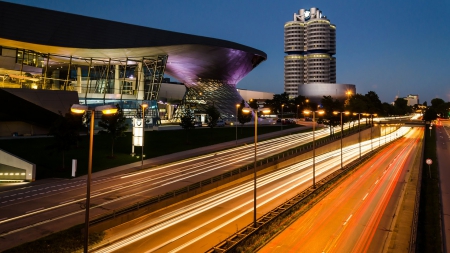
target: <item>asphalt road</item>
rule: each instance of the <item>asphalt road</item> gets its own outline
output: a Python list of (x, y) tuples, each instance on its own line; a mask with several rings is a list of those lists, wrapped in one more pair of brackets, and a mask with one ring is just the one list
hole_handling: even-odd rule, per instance
[[(446, 120), (442, 121), (442, 125), (435, 126), (436, 136), (436, 148), (438, 161), (433, 161), (433, 163), (438, 163), (439, 174), (440, 180), (441, 200), (442, 206), (442, 230), (443, 236), (442, 240), (444, 245), (443, 246), (444, 252), (450, 252), (450, 184), (448, 183), (450, 179), (450, 163), (447, 161), (450, 156), (450, 149), (447, 148), (450, 146), (450, 121)], [(427, 133), (431, 130), (427, 129)]]
[[(106, 231), (107, 235), (102, 245), (96, 247), (92, 252), (204, 252), (241, 228), (251, 223), (253, 219), (253, 180), (251, 179), (229, 188), (216, 189), (208, 193), (171, 206), (166, 209), (154, 212), (146, 216)], [(312, 158), (294, 165), (277, 170), (272, 173), (259, 176), (257, 182), (257, 217), (261, 216), (312, 184)], [(316, 157), (316, 180), (319, 180), (334, 171), (340, 168), (340, 149)], [(344, 164), (359, 157), (359, 145), (356, 144), (343, 149)], [(371, 140), (361, 143), (362, 154), (371, 151)], [(403, 128), (399, 131), (407, 132), (410, 128)], [(391, 136), (386, 136), (387, 141), (391, 140)], [(396, 137), (396, 132), (391, 135)]]
[[(251, 162), (254, 156), (253, 145), (245, 145), (241, 142), (239, 146), (216, 152), (227, 146), (215, 145), (208, 154), (184, 159), (175, 154), (163, 158), (147, 159), (145, 165), (150, 168), (143, 170), (130, 169), (109, 174), (104, 172), (99, 173), (92, 178), (90, 219), (114, 209), (186, 186), (225, 172)], [(84, 217), (86, 182), (84, 177), (68, 180), (56, 180), (43, 184), (38, 183), (26, 184), (21, 188), (0, 192), (0, 237), (4, 239), (0, 245), (0, 251), (70, 227), (84, 222)], [(298, 134), (292, 134), (258, 143), (258, 157), (262, 158), (311, 141), (311, 132)], [(315, 136), (324, 136), (328, 135), (328, 130), (317, 130)], [(174, 161), (167, 164), (170, 160)], [(293, 130), (284, 130), (288, 132)]]
[(415, 129), (408, 134), (390, 145), (364, 165), (344, 181), (333, 191), (289, 227), (260, 250), (260, 253), (275, 252), (382, 252), (388, 246), (387, 241), (398, 202), (402, 194), (401, 188), (406, 172), (412, 165), (416, 155), (420, 154), (421, 150), (416, 144), (423, 134), (423, 130)]

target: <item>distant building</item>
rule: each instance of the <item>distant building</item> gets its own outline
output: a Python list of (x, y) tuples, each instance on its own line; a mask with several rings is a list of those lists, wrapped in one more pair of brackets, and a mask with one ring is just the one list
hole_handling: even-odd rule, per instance
[(411, 94), (406, 97), (403, 99), (407, 100), (407, 105), (409, 106), (413, 106), (417, 104), (419, 104), (419, 95), (411, 95)]
[(287, 55), (284, 58), (284, 91), (292, 98), (301, 95), (306, 97), (315, 102), (319, 103), (323, 96), (330, 96), (335, 99), (345, 99), (350, 94), (356, 94), (356, 87), (352, 84), (336, 84), (336, 59), (334, 55), (336, 52), (336, 26), (327, 19), (318, 8), (312, 8), (308, 10), (300, 9), (298, 13), (294, 13), (294, 19), (284, 24), (284, 50)]
[(305, 95), (300, 92), (299, 88), (303, 91), (306, 89), (313, 89), (316, 87), (308, 84), (308, 88), (302, 86), (305, 84), (332, 83), (336, 83), (336, 58), (333, 56), (336, 52), (336, 26), (327, 19), (318, 8), (311, 8), (310, 10), (300, 9), (298, 14), (294, 12), (294, 17), (293, 21), (286, 22), (284, 26), (284, 51), (287, 55), (284, 58), (284, 90), (291, 98), (300, 95)]
[(240, 94), (244, 101), (248, 102), (249, 101), (252, 99), (254, 99), (260, 101), (270, 100), (273, 99), (274, 93), (257, 91), (250, 90), (244, 89), (237, 89), (238, 93)]

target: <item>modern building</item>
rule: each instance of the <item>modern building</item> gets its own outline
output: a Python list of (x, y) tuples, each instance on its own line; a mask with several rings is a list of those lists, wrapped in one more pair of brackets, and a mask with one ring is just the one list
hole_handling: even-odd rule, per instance
[(408, 96), (404, 98), (407, 102), (408, 107), (409, 106), (413, 106), (420, 103), (419, 100), (419, 95), (413, 95), (409, 94)]
[(300, 9), (298, 13), (294, 13), (293, 21), (286, 22), (284, 26), (284, 51), (287, 55), (284, 58), (284, 90), (291, 97), (295, 97), (304, 94), (299, 94), (298, 89), (301, 85), (311, 83), (336, 83), (336, 58), (333, 56), (336, 52), (336, 28), (318, 8), (311, 8), (310, 10)]
[[(185, 91), (183, 98), (172, 108), (175, 115), (180, 108), (188, 108), (200, 113), (210, 103), (216, 105), (224, 118), (234, 118), (235, 104), (243, 100), (236, 89), (236, 84), (252, 70), (268, 57), (264, 52), (244, 45), (224, 40), (162, 30), (44, 9), (4, 2), (0, 1), (0, 88), (25, 89), (31, 92), (40, 90), (39, 97), (48, 97), (55, 96), (52, 91), (71, 91), (77, 93), (79, 102), (91, 106), (107, 104), (120, 104), (127, 116), (141, 115), (136, 110), (143, 101), (150, 105), (145, 117), (153, 118), (161, 116), (160, 105), (179, 95), (171, 94), (160, 87), (166, 75), (175, 78), (183, 87), (176, 83), (172, 88), (180, 92)], [(25, 114), (26, 107), (13, 112), (3, 106), (0, 110), (0, 121), (10, 121)], [(26, 124), (48, 128), (48, 120), (40, 119), (39, 114), (35, 114), (33, 119), (20, 118)], [(52, 115), (57, 111), (66, 112), (70, 108), (46, 108), (30, 101), (29, 106), (46, 110)], [(12, 106), (24, 98), (8, 95)]]
[(309, 84), (298, 85), (298, 93), (306, 97), (311, 101), (320, 104), (323, 96), (330, 96), (334, 99), (337, 99), (342, 101), (347, 99), (352, 95), (356, 94), (356, 89), (355, 85), (351, 84), (347, 84), (325, 83), (307, 83)]

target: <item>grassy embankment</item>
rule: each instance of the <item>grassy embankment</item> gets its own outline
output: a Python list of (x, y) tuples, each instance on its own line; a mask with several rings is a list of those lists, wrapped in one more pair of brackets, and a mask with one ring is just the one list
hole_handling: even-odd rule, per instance
[[(72, 159), (77, 159), (78, 163), (77, 175), (83, 175), (87, 173), (89, 137), (86, 135), (82, 136), (78, 146), (66, 151), (64, 157), (64, 167), (63, 164), (63, 153), (59, 151), (47, 149), (54, 141), (53, 137), (45, 138), (23, 138), (19, 137), (16, 139), (0, 140), (0, 148), (19, 157), (36, 164), (37, 170), (36, 179), (53, 178), (69, 178), (71, 174), (71, 167)], [(236, 136), (236, 131), (235, 127), (215, 128), (211, 129), (206, 127), (186, 131), (182, 130), (152, 131), (145, 132), (145, 140), (144, 153), (146, 159), (215, 144), (235, 140)], [(135, 147), (136, 156), (131, 157), (131, 133), (126, 133), (126, 136), (116, 139), (114, 147), (114, 157), (111, 159), (111, 140), (108, 135), (95, 135), (94, 140), (93, 163), (93, 172), (100, 171), (114, 167), (139, 161), (141, 151), (140, 147)], [(242, 127), (238, 126), (238, 139), (254, 136), (254, 128), (247, 126)], [(258, 135), (281, 130), (279, 125), (277, 126), (258, 126)], [(288, 125), (282, 127), (285, 129), (300, 126), (298, 125)], [(299, 131), (306, 130), (303, 128), (299, 128)]]
[[(417, 245), (416, 252), (442, 252), (441, 223), (441, 208), (440, 197), (439, 178), (437, 157), (436, 148), (436, 132), (434, 127), (431, 133), (431, 137), (427, 125), (425, 133), (425, 148), (423, 166), (422, 176), (421, 195), (418, 226)], [(425, 161), (427, 158), (432, 159), (433, 163), (429, 168)]]

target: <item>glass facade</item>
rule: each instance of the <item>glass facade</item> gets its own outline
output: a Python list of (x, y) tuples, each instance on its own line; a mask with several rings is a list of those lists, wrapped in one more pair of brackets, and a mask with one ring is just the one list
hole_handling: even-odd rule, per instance
[(168, 55), (160, 55), (137, 58), (103, 59), (84, 57), (66, 56), (51, 54), (45, 54), (25, 49), (10, 48), (0, 45), (0, 88), (44, 89), (49, 90), (58, 90), (77, 91), (81, 104), (95, 105), (108, 104), (120, 104), (122, 108), (134, 114), (142, 101), (148, 102), (150, 106), (149, 111), (155, 110), (151, 114), (158, 115), (158, 108), (156, 104), (167, 61)]

